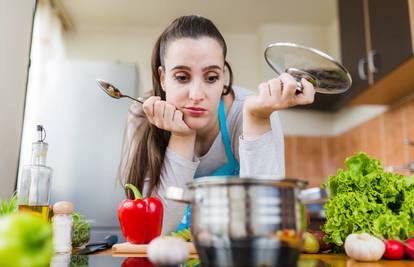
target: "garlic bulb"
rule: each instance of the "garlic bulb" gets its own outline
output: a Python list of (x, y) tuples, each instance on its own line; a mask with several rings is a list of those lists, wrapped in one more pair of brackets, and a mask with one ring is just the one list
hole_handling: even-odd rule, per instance
[(189, 256), (190, 252), (190, 248), (188, 244), (180, 238), (167, 236), (165, 237), (158, 237), (152, 240), (148, 247), (147, 253), (150, 260), (154, 263), (158, 265), (176, 265), (181, 263), (186, 260)]
[(345, 241), (345, 251), (348, 256), (358, 261), (376, 261), (380, 259), (383, 255), (385, 250), (385, 246), (383, 242), (379, 239), (371, 235), (366, 233), (360, 234), (352, 234), (348, 235)]

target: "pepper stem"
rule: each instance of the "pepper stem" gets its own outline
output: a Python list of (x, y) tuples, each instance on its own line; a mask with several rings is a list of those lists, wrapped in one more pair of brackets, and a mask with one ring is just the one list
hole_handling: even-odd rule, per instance
[(143, 199), (143, 196), (142, 195), (137, 188), (137, 187), (132, 184), (125, 184), (125, 188), (126, 188), (130, 189), (133, 193), (134, 197), (134, 200), (141, 199)]

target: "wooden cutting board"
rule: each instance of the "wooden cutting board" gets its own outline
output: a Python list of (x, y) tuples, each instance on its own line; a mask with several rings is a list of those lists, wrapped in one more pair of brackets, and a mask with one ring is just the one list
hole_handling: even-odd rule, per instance
[[(132, 244), (128, 242), (124, 242), (126, 243), (120, 243), (113, 245), (112, 249), (112, 253), (115, 254), (145, 254), (147, 253), (148, 245), (146, 244)], [(190, 254), (197, 254), (197, 252), (193, 243), (191, 242), (186, 242), (188, 245), (190, 249)]]

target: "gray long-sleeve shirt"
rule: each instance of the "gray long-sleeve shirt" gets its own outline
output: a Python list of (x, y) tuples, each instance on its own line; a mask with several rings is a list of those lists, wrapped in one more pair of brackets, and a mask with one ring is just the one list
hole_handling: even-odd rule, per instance
[[(242, 114), (244, 99), (253, 92), (251, 92), (234, 86), (235, 99), (227, 114), (226, 121), (233, 153), (240, 164), (240, 177), (251, 176), (261, 176), (282, 177), (285, 175), (284, 158), (284, 143), (279, 118), (276, 111), (271, 116), (271, 121), (272, 131), (264, 134), (253, 140), (244, 140), (242, 137)], [(186, 205), (166, 199), (165, 196), (168, 186), (173, 186), (185, 188), (187, 183), (192, 181), (194, 176), (198, 177), (207, 175), (228, 162), (220, 132), (216, 137), (208, 152), (204, 155), (200, 157), (196, 157), (192, 160), (187, 159), (167, 148), (161, 172), (160, 183), (154, 194), (163, 201), (164, 209), (163, 234), (168, 234), (175, 231), (185, 213)], [(131, 142), (132, 134), (139, 124), (136, 114), (141, 109), (140, 105), (136, 104), (131, 107), (127, 123), (127, 130), (125, 144), (127, 147)], [(149, 179), (145, 179), (143, 194), (147, 194)], [(121, 168), (126, 167), (121, 162)]]

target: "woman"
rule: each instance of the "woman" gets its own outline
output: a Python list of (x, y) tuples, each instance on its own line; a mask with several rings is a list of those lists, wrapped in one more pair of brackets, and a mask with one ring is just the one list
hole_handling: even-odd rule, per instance
[[(264, 175), (275, 177), (284, 176), (284, 153), (283, 136), (276, 111), (295, 105), (312, 103), (315, 91), (313, 87), (306, 79), (301, 81), (304, 88), (302, 93), (296, 94), (296, 81), (287, 73), (259, 85), (257, 95), (244, 90), (232, 87), (233, 76), (230, 66), (226, 60), (227, 48), (223, 37), (211, 21), (199, 16), (185, 16), (176, 19), (167, 27), (156, 42), (152, 56), (152, 71), (153, 89), (148, 95), (143, 105), (132, 104), (128, 118), (126, 136), (120, 168), (123, 182), (135, 184), (145, 195), (157, 195), (164, 203), (164, 215), (163, 234), (189, 227), (189, 210), (186, 205), (167, 200), (164, 195), (169, 186), (183, 187), (194, 178), (205, 176), (227, 175), (254, 176)], [(224, 82), (227, 74), (229, 82), (227, 86)]]

